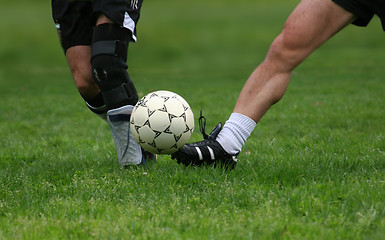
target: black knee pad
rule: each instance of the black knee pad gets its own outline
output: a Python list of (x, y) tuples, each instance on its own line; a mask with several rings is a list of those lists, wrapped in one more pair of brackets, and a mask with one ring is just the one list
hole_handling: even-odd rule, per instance
[(138, 97), (136, 89), (127, 72), (128, 67), (126, 63), (127, 57), (127, 52), (128, 44), (131, 34), (128, 29), (122, 28), (115, 24), (102, 24), (95, 27), (92, 43), (92, 58), (91, 62), (92, 66), (92, 71), (94, 80), (101, 90), (105, 102), (108, 109), (118, 108), (124, 105), (135, 105), (138, 100)]

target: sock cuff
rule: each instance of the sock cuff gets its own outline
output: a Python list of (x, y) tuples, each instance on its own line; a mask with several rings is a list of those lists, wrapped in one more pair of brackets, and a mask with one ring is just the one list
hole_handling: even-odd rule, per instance
[(238, 113), (232, 113), (228, 120), (226, 122), (222, 130), (219, 134), (216, 140), (217, 140), (227, 153), (232, 154), (236, 154), (240, 152), (245, 142), (252, 132), (256, 126), (256, 122), (250, 118), (242, 114)]
[(238, 113), (232, 113), (228, 121), (234, 123), (239, 126), (245, 129), (247, 129), (247, 131), (251, 133), (251, 131), (255, 128), (256, 124), (256, 122), (250, 118), (245, 115)]

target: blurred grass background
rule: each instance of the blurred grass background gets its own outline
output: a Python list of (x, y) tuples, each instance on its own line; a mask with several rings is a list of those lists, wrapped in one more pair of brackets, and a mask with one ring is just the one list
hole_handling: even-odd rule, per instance
[[(188, 168), (178, 165), (167, 156), (159, 156), (157, 164), (146, 169), (123, 170), (118, 166), (114, 146), (107, 126), (87, 110), (74, 85), (58, 40), (48, 1), (16, 1), (2, 0), (0, 10), (0, 135), (0, 239), (120, 239), (125, 238), (154, 239), (382, 239), (385, 232), (384, 172), (385, 168), (384, 99), (384, 36), (379, 19), (375, 17), (367, 29), (349, 26), (324, 45), (294, 71), (292, 81), (284, 98), (262, 119), (243, 149), (237, 169), (232, 173), (210, 168)], [(153, 90), (166, 89), (179, 93), (191, 104), (197, 121), (201, 107), (206, 118), (208, 131), (219, 121), (225, 121), (230, 114), (243, 84), (254, 68), (262, 61), (271, 41), (280, 31), (286, 18), (298, 2), (293, 0), (259, 1), (244, 0), (182, 1), (162, 1), (146, 0), (143, 5), (142, 14), (138, 27), (138, 42), (129, 47), (129, 71), (141, 96)], [(201, 140), (197, 125), (191, 141)]]

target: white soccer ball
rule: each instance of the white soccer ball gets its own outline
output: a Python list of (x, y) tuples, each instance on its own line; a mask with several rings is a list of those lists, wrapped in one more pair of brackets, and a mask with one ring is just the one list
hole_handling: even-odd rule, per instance
[(194, 127), (194, 118), (193, 113), (188, 103), (182, 97), (175, 93), (168, 91), (162, 90), (150, 93), (140, 99), (134, 107), (131, 115), (130, 124), (131, 133), (142, 148), (150, 152), (158, 154), (172, 154), (188, 142), (192, 134)]

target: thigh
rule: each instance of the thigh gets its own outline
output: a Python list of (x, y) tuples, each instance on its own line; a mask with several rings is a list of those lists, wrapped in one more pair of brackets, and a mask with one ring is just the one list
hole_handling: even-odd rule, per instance
[(292, 69), (302, 61), (312, 52), (336, 33), (354, 20), (355, 16), (330, 0), (302, 0), (289, 16), (285, 24), (281, 33), (274, 41), (268, 55), (276, 56), (278, 54), (282, 59), (288, 69)]
[(347, 10), (353, 13), (357, 16), (357, 19), (352, 23), (358, 26), (367, 26), (368, 24), (371, 20), (374, 14), (378, 15), (378, 16), (381, 20), (384, 31), (385, 29), (385, 1), (383, 0), (332, 0), (342, 7)]
[(378, 6), (376, 6), (376, 1), (372, 0), (331, 0), (336, 3), (345, 9), (353, 13), (353, 14), (357, 16), (357, 19), (352, 23), (358, 26), (366, 26), (371, 20), (374, 14), (374, 10), (378, 8)]
[(294, 32), (297, 37), (297, 41), (305, 47), (316, 48), (354, 20), (355, 16), (330, 0), (302, 0), (301, 2), (289, 17), (285, 25), (284, 30), (290, 34)]

